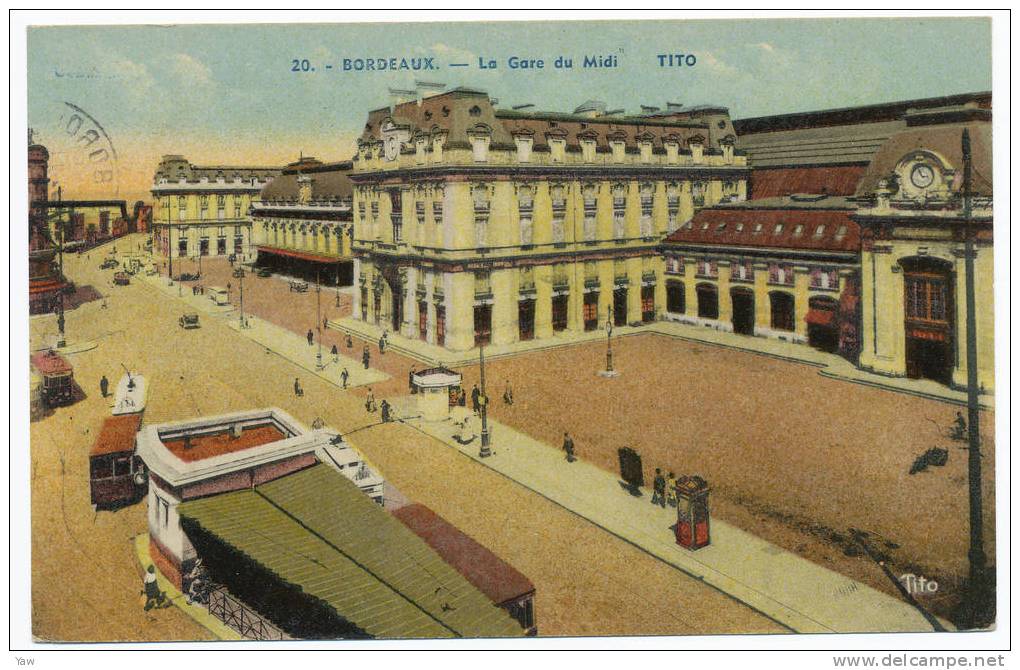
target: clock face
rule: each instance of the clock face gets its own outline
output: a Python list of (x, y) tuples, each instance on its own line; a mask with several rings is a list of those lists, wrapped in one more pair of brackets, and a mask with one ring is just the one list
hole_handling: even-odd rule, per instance
[(912, 170), (910, 176), (911, 183), (916, 187), (923, 189), (929, 187), (934, 181), (935, 175), (932, 167), (925, 164), (917, 164)]

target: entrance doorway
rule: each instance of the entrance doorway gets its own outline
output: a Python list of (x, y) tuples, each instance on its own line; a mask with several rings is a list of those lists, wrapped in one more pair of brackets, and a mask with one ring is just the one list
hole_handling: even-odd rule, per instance
[(568, 317), (568, 305), (569, 295), (555, 295), (552, 299), (552, 319), (553, 329), (556, 333), (567, 329)]
[(696, 287), (697, 301), (697, 313), (699, 318), (710, 319), (718, 319), (718, 290), (713, 284), (701, 284)]
[(519, 311), (518, 315), (519, 329), (519, 340), (524, 341), (532, 340), (534, 337), (535, 311), (535, 300), (528, 299), (519, 301)]
[(648, 323), (654, 321), (655, 317), (655, 309), (654, 300), (655, 286), (643, 286), (641, 290), (642, 323)]
[(755, 310), (754, 295), (751, 290), (744, 288), (731, 288), (732, 312), (732, 324), (734, 333), (745, 335), (754, 335)]
[(613, 293), (613, 318), (614, 326), (619, 327), (627, 325), (627, 313), (628, 309), (627, 294), (628, 292), (626, 288), (616, 288)]
[(946, 384), (950, 384), (954, 361), (953, 337), (954, 319), (952, 267), (948, 262), (931, 258), (910, 258), (899, 261), (904, 270), (904, 302), (906, 371), (908, 377), (929, 379)]
[(474, 338), (475, 346), (488, 345), (491, 341), (491, 320), (492, 306), (489, 304), (480, 304), (474, 306)]
[(427, 340), (428, 304), (424, 301), (418, 301), (418, 329), (419, 339), (423, 341)]
[(795, 315), (794, 298), (792, 294), (784, 292), (776, 292), (769, 293), (771, 310), (771, 329), (779, 331), (793, 331), (795, 328)]
[(584, 331), (592, 331), (598, 329), (598, 293), (594, 292), (584, 294), (583, 311)]
[(391, 291), (392, 298), (391, 303), (391, 328), (394, 333), (399, 333), (401, 324), (403, 320), (403, 292), (398, 288)]
[(823, 296), (816, 296), (809, 299), (809, 311), (806, 318), (809, 344), (817, 349), (831, 353), (837, 352), (839, 344), (838, 325), (836, 319), (838, 304), (835, 299)]

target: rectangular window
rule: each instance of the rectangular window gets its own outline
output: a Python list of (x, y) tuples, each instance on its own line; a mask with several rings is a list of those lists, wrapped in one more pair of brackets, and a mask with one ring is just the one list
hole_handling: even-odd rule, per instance
[(614, 198), (613, 205), (613, 231), (614, 239), (624, 239), (626, 235), (625, 213), (626, 209), (626, 198)]
[(646, 323), (653, 321), (655, 317), (654, 296), (655, 286), (641, 286), (641, 299), (642, 321)]
[(650, 237), (653, 233), (652, 215), (653, 207), (653, 196), (650, 194), (643, 194), (641, 197), (641, 207), (640, 232), (643, 237)]
[(685, 293), (684, 284), (680, 282), (667, 282), (667, 311), (671, 313), (681, 314), (685, 313)]
[(586, 199), (584, 203), (583, 235), (585, 241), (590, 242), (595, 241), (597, 232), (597, 207), (595, 199)]
[(443, 205), (442, 201), (434, 201), (432, 205), (433, 213), (433, 217), (436, 224), (441, 224), (443, 217)]
[(491, 340), (491, 326), (492, 306), (488, 303), (474, 306), (474, 341), (476, 346), (488, 345)]
[(563, 199), (553, 200), (552, 207), (552, 239), (555, 244), (561, 244), (565, 242), (565, 225), (566, 203)]
[(598, 328), (598, 292), (585, 293), (584, 300), (583, 309), (584, 331), (592, 331)]
[(393, 241), (397, 243), (402, 241), (402, 218), (400, 214), (392, 213), (391, 218), (393, 237)]
[(217, 239), (217, 255), (226, 255), (227, 241), (225, 237), (222, 237)]
[(566, 330), (568, 321), (568, 310), (569, 296), (564, 294), (552, 296), (552, 319), (554, 332), (558, 332)]
[(199, 252), (201, 256), (205, 256), (209, 255), (209, 238), (204, 237), (200, 239), (200, 248)]
[(243, 235), (235, 235), (234, 240), (234, 253), (238, 254), (242, 253), (243, 247)]
[(906, 298), (905, 312), (908, 318), (928, 321), (947, 322), (947, 287), (945, 282), (941, 277), (915, 276), (908, 275), (904, 278)]
[(769, 263), (769, 282), (773, 284), (790, 285), (794, 284), (794, 274), (791, 266), (775, 263)]
[(442, 347), (445, 343), (445, 307), (437, 305), (436, 308), (436, 344)]
[(425, 202), (420, 201), (415, 203), (416, 216), (417, 222), (420, 225), (425, 224), (426, 214)]
[(519, 301), (518, 308), (519, 338), (522, 342), (534, 339), (535, 312), (535, 301), (531, 299)]
[(523, 246), (528, 246), (533, 244), (533, 205), (531, 200), (526, 201), (519, 201), (520, 233), (520, 244)]

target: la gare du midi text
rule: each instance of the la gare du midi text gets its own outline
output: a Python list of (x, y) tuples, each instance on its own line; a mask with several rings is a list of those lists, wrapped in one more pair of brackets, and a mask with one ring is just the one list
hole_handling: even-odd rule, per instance
[[(569, 56), (558, 56), (552, 59), (517, 56), (507, 57), (502, 65), (498, 59), (478, 56), (477, 67), (482, 70), (493, 70), (503, 68), (514, 70), (569, 69), (575, 68), (575, 62), (581, 69), (606, 69), (619, 67), (619, 58), (613, 54), (606, 55), (586, 55), (579, 59)], [(360, 72), (381, 71), (432, 71), (440, 69), (433, 58), (397, 58), (342, 58), (340, 69), (344, 71)], [(698, 60), (694, 54), (673, 53), (671, 54), (657, 54), (654, 61), (659, 67), (674, 68), (695, 66)], [(292, 71), (304, 71), (315, 70), (305, 65), (309, 61), (295, 59)], [(449, 63), (449, 67), (467, 67), (470, 63)]]

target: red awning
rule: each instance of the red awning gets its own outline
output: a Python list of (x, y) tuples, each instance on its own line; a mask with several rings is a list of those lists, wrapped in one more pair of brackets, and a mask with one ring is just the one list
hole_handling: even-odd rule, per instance
[(820, 326), (831, 326), (836, 314), (830, 310), (813, 308), (808, 310), (805, 320), (808, 324)]
[(90, 456), (102, 456), (115, 453), (132, 452), (135, 447), (134, 439), (141, 425), (141, 414), (126, 414), (106, 418), (103, 424), (90, 452)]
[(44, 352), (40, 352), (32, 355), (30, 359), (32, 364), (38, 371), (41, 375), (60, 375), (69, 373), (73, 371), (72, 366), (60, 355), (51, 350)]
[(296, 258), (303, 260), (320, 263), (327, 263), (332, 264), (340, 262), (342, 259), (330, 256), (306, 252), (263, 246), (257, 246), (258, 251), (267, 253)]

